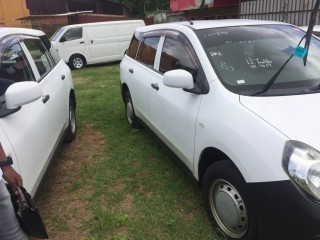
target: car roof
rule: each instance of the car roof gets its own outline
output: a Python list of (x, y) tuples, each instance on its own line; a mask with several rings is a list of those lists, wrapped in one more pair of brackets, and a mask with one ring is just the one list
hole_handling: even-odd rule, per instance
[(168, 23), (151, 25), (139, 28), (138, 31), (145, 32), (154, 30), (165, 29), (173, 29), (176, 27), (182, 26), (187, 26), (192, 29), (196, 30), (201, 29), (215, 28), (224, 27), (238, 26), (255, 25), (268, 25), (272, 24), (283, 25), (290, 25), (290, 24), (282, 22), (272, 21), (254, 20), (242, 19), (230, 19), (226, 20), (201, 20), (187, 21)]
[(41, 31), (32, 29), (22, 28), (18, 28), (4, 27), (0, 27), (0, 39), (6, 36), (16, 34), (22, 34), (36, 36), (41, 36), (45, 35), (45, 33)]

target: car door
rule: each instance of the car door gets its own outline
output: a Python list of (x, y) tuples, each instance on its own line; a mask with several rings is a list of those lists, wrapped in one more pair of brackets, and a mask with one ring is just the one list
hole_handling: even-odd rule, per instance
[(185, 163), (191, 169), (193, 169), (194, 141), (197, 116), (201, 100), (201, 95), (187, 92), (180, 88), (174, 88), (165, 86), (162, 81), (164, 72), (176, 69), (183, 69), (189, 71), (193, 76), (196, 83), (199, 70), (199, 62), (193, 49), (190, 43), (184, 35), (174, 31), (167, 31), (163, 45), (158, 69), (159, 73), (153, 80), (150, 87), (150, 118), (153, 126), (157, 133)]
[(148, 124), (149, 120), (149, 106), (149, 92), (153, 81), (158, 75), (157, 71), (155, 71), (154, 67), (157, 50), (160, 39), (159, 34), (154, 33), (150, 34), (146, 34), (143, 39), (141, 43), (136, 57), (136, 61), (132, 61), (127, 65), (129, 69), (128, 70), (132, 77), (132, 84), (128, 81), (129, 88), (137, 116), (141, 118)]
[[(56, 97), (62, 97), (57, 91), (60, 85), (61, 78), (54, 78), (54, 65), (39, 38), (27, 36), (22, 36), (23, 41), (15, 42), (6, 48), (1, 59), (1, 71), (5, 71), (8, 74), (4, 78), (14, 82), (23, 81), (37, 81), (41, 87), (43, 94), (42, 98), (25, 105), (18, 111), (12, 114), (0, 118), (0, 124), (15, 151), (12, 155), (17, 157), (13, 160), (18, 162), (25, 185), (32, 194), (37, 187), (48, 164), (48, 161), (52, 155), (59, 133), (60, 126), (63, 122), (59, 118), (63, 116), (57, 108), (60, 108), (60, 103), (56, 103)], [(10, 155), (10, 152), (5, 153)]]

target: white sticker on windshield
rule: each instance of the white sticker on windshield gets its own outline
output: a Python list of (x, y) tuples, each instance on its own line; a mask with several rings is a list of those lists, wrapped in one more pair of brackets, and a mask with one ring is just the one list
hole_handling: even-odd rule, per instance
[(240, 86), (240, 84), (245, 84), (245, 80), (237, 80), (237, 82)]

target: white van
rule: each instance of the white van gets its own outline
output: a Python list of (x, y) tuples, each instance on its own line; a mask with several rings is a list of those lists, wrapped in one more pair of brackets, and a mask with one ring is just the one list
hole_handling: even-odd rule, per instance
[(84, 67), (85, 65), (101, 63), (121, 60), (128, 46), (135, 29), (146, 24), (142, 20), (127, 20), (123, 21), (115, 21), (91, 23), (71, 25), (65, 26), (59, 29), (50, 39), (52, 43), (57, 49), (61, 58), (74, 69), (79, 69)]

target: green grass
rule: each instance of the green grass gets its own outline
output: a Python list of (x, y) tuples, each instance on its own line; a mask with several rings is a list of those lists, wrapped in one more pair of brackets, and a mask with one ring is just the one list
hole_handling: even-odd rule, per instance
[[(82, 184), (89, 184), (93, 193), (89, 197), (89, 204), (88, 209), (92, 212), (93, 220), (84, 223), (84, 228), (89, 229), (92, 239), (119, 239), (123, 240), (132, 239), (219, 239), (213, 229), (205, 213), (200, 190), (197, 183), (193, 177), (177, 159), (159, 142), (155, 136), (145, 129), (138, 130), (130, 128), (126, 121), (123, 104), (120, 93), (119, 64), (89, 67), (73, 72), (77, 103), (77, 109), (78, 131), (81, 132), (86, 124), (92, 124), (93, 128), (103, 133), (106, 140), (104, 152), (96, 154), (95, 158), (104, 160), (91, 165), (85, 166), (80, 174)], [(74, 183), (69, 191), (77, 189), (80, 184)]]

